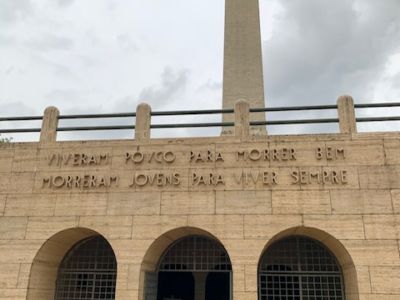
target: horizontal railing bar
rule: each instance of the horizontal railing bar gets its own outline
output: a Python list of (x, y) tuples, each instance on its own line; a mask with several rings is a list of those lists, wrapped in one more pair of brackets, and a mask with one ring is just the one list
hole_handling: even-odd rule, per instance
[[(277, 112), (294, 111), (317, 110), (329, 110), (338, 109), (337, 105), (315, 105), (311, 106), (300, 106), (278, 107), (256, 108), (251, 108), (250, 112), (254, 113), (261, 112)], [(190, 115), (230, 114), (234, 113), (234, 109), (211, 109), (209, 110), (191, 110), (169, 111), (157, 111), (151, 112), (151, 116), (167, 116)], [(78, 119), (90, 119), (113, 118), (136, 117), (136, 112), (129, 112), (127, 113), (119, 113), (97, 114), (88, 114), (66, 115), (60, 115), (59, 120)], [(354, 108), (377, 108), (396, 107), (400, 107), (400, 102), (394, 102), (390, 103), (373, 103), (355, 104)], [(0, 121), (25, 121), (42, 120), (44, 116), (22, 116), (18, 117), (0, 117)]]
[(21, 116), (19, 117), (0, 117), (0, 121), (25, 121), (42, 120), (43, 118), (43, 116)]
[(87, 126), (67, 127), (61, 127), (57, 128), (58, 133), (59, 132), (74, 131), (91, 131), (110, 130), (131, 130), (135, 129), (135, 125), (128, 125), (124, 126), (116, 125), (114, 126)]
[(150, 128), (155, 129), (160, 129), (179, 128), (196, 128), (215, 127), (225, 127), (234, 126), (234, 122), (216, 122), (212, 123), (191, 123), (171, 124), (155, 124), (150, 126)]
[(400, 102), (394, 102), (390, 103), (372, 103), (358, 104), (354, 104), (354, 107), (357, 108), (377, 108), (394, 107), (400, 107)]
[(356, 118), (356, 122), (379, 122), (396, 121), (400, 121), (400, 117), (363, 117), (361, 118)]
[(136, 117), (136, 112), (131, 112), (127, 113), (119, 113), (99, 114), (90, 114), (70, 115), (61, 115), (60, 114), (59, 119), (85, 119), (104, 118), (115, 118), (132, 117)]
[(335, 118), (331, 118), (329, 119), (312, 119), (292, 120), (286, 120), (266, 121), (258, 121), (250, 122), (250, 125), (254, 126), (271, 125), (286, 125), (307, 124), (312, 124), (333, 123), (338, 123), (340, 119)]
[(274, 112), (295, 111), (316, 110), (331, 110), (336, 109), (339, 107), (336, 105), (316, 105), (312, 106), (300, 106), (280, 107), (276, 107), (256, 108), (250, 108), (250, 112)]
[(21, 128), (17, 129), (0, 129), (0, 134), (5, 133), (37, 133), (41, 131), (41, 129), (39, 128)]

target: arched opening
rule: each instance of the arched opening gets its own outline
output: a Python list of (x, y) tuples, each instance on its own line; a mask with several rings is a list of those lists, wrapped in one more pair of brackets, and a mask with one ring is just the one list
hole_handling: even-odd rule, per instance
[(339, 241), (327, 233), (314, 228), (302, 227), (295, 227), (280, 233), (270, 240), (259, 260), (258, 273), (258, 299), (263, 300), (288, 299), (299, 300), (305, 299), (352, 300), (358, 299), (358, 290), (356, 270), (350, 255)]
[(94, 236), (79, 242), (71, 248), (63, 260), (59, 268), (56, 283), (55, 300), (78, 300), (115, 299), (115, 293), (117, 270), (117, 262), (113, 251), (109, 243), (101, 236)]
[[(103, 282), (109, 284), (113, 281), (113, 286), (115, 290), (115, 281), (117, 264), (114, 253), (109, 243), (98, 233), (92, 230), (84, 228), (73, 228), (62, 231), (56, 234), (45, 242), (36, 255), (33, 261), (30, 274), (27, 297), (28, 300), (81, 299), (115, 299), (108, 297), (104, 298), (96, 297), (95, 291), (104, 288)], [(101, 273), (105, 270), (109, 271), (111, 267), (115, 269), (112, 273), (108, 272)], [(88, 295), (92, 285), (94, 286), (92, 294)], [(72, 291), (74, 286), (76, 292)]]
[[(155, 241), (148, 251), (142, 264), (143, 286), (142, 299), (151, 300), (179, 299), (184, 300), (227, 300), (231, 299), (232, 286), (232, 268), (230, 259), (225, 249), (220, 242), (209, 234), (201, 230), (193, 228), (186, 228), (172, 231), (164, 235)], [(169, 240), (172, 236), (177, 237), (173, 240)], [(160, 254), (160, 247), (164, 250)]]

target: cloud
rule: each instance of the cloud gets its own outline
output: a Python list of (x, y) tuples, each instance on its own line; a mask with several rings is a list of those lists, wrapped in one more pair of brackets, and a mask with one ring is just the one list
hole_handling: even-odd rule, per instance
[(400, 44), (400, 21), (397, 15), (400, 10), (400, 2), (396, 0), (379, 1), (371, 0), (355, 1), (345, 0), (341, 1), (321, 0), (294, 1), (286, 0), (281, 2), (284, 11), (275, 25), (280, 29), (268, 40), (264, 44), (264, 67), (267, 102), (270, 100), (274, 105), (334, 103), (339, 94), (348, 93), (354, 95), (357, 100), (365, 100), (372, 93), (374, 82), (384, 70), (388, 57), (396, 51)]
[(139, 102), (145, 102), (151, 104), (153, 108), (164, 107), (174, 101), (173, 97), (184, 91), (187, 85), (189, 73), (187, 70), (182, 70), (176, 71), (169, 67), (165, 67), (161, 76), (161, 81), (159, 84), (145, 88), (140, 92), (139, 97)]
[(61, 7), (67, 7), (73, 4), (74, 0), (57, 0), (57, 4)]
[(25, 17), (29, 15), (32, 11), (32, 5), (30, 0), (3, 0), (1, 1), (0, 2), (0, 24), (4, 25), (8, 23), (12, 23)]
[(47, 35), (34, 39), (32, 39), (26, 42), (26, 45), (30, 48), (41, 52), (54, 51), (67, 51), (72, 49), (74, 45), (74, 44), (73, 40), (68, 38), (54, 35)]

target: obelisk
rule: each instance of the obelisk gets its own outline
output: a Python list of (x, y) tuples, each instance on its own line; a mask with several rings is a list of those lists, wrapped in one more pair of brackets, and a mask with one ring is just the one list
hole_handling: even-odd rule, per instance
[[(225, 26), (224, 49), (223, 93), (223, 109), (233, 108), (236, 101), (242, 99), (247, 100), (252, 108), (260, 108), (265, 107), (262, 56), (260, 25), (259, 0), (225, 0)], [(265, 113), (252, 113), (250, 116), (250, 121), (265, 121)], [(265, 126), (260, 127), (251, 127), (251, 134), (266, 134)], [(224, 114), (223, 119), (224, 122), (233, 122), (234, 116), (230, 114)], [(224, 128), (222, 134), (228, 134), (232, 133), (233, 128)]]

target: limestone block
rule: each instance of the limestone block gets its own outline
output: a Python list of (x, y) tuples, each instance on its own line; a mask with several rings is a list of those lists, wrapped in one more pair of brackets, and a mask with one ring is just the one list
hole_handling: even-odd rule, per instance
[(13, 263), (9, 263), (7, 264), (0, 264), (0, 289), (5, 289), (16, 288), (17, 286), (19, 269), (21, 265)]
[(10, 216), (54, 216), (55, 209), (56, 203), (56, 195), (38, 194), (21, 194), (19, 195), (9, 195), (7, 198), (7, 204), (3, 215)]
[(400, 166), (396, 165), (390, 165), (388, 166), (377, 166), (359, 167), (360, 187), (362, 189), (396, 189), (400, 188)]
[(32, 172), (36, 171), (37, 167), (37, 158), (38, 148), (36, 147), (29, 147), (25, 148), (19, 148), (15, 149), (13, 161), (12, 170), (14, 172)]
[(272, 211), (274, 215), (285, 214), (331, 214), (331, 208), (329, 191), (272, 191)]
[[(267, 243), (269, 239), (281, 232), (287, 229), (300, 226), (302, 225), (302, 217), (299, 215), (282, 216), (278, 215), (255, 215), (253, 216), (244, 216), (244, 234), (246, 239), (260, 239)], [(261, 253), (257, 254), (261, 256)]]
[(206, 231), (213, 235), (218, 239), (243, 239), (243, 216), (237, 215), (189, 215), (188, 218), (188, 226), (192, 227), (196, 227)]
[(31, 263), (40, 248), (44, 242), (40, 240), (33, 241), (31, 240), (0, 240), (0, 263), (8, 263), (10, 262), (27, 264), (25, 263)]
[(397, 241), (395, 240), (343, 240), (342, 242), (345, 247), (348, 251), (354, 262), (355, 266), (400, 266), (400, 260)]
[(3, 288), (1, 289), (0, 290), (0, 299), (9, 300), (9, 299), (16, 300), (26, 300), (26, 289), (18, 289), (14, 288), (10, 289)]
[(0, 216), (3, 216), (5, 211), (6, 200), (6, 196), (4, 195), (0, 195)]
[(253, 264), (254, 265), (246, 265), (245, 268), (245, 288), (246, 292), (257, 292), (258, 290), (258, 263), (257, 265)]
[(262, 253), (267, 241), (263, 240), (248, 239), (240, 240), (240, 241), (233, 239), (222, 240), (222, 243), (227, 251), (233, 265), (239, 264), (246, 265), (258, 265), (260, 257)]
[(11, 172), (12, 168), (13, 158), (14, 153), (14, 149), (1, 149), (0, 147), (0, 172)]
[(257, 292), (237, 292), (233, 295), (235, 300), (252, 300), (257, 299), (258, 295), (257, 296)]
[(400, 295), (400, 267), (370, 267), (370, 271), (372, 290), (373, 293), (392, 294), (396, 294)]
[(127, 289), (132, 290), (139, 290), (140, 276), (141, 269), (141, 265), (137, 264), (129, 264), (128, 267), (127, 285)]
[(161, 192), (161, 215), (177, 215), (182, 214), (186, 215), (197, 214), (215, 214), (215, 193), (211, 191), (209, 192)]
[(131, 192), (129, 193), (110, 193), (108, 197), (108, 203), (107, 214), (110, 215), (160, 215), (161, 193), (157, 192)]
[(216, 191), (216, 213), (219, 214), (264, 214), (271, 214), (271, 191), (258, 191), (254, 190), (252, 191)]
[(390, 192), (386, 190), (336, 190), (331, 192), (332, 213), (335, 214), (392, 214), (392, 209)]
[(54, 289), (29, 289), (27, 299), (30, 300), (49, 300), (54, 298)]
[(81, 216), (79, 219), (79, 227), (87, 228), (95, 231), (103, 235), (107, 239), (130, 239), (132, 235), (132, 216)]
[(75, 227), (78, 225), (78, 218), (73, 216), (67, 217), (29, 217), (28, 225), (27, 228), (26, 239), (41, 239), (46, 240), (55, 234), (63, 230)]
[(367, 239), (400, 239), (400, 215), (367, 215), (363, 217), (364, 221), (365, 233)]
[(160, 216), (133, 216), (133, 228), (132, 239), (156, 239), (165, 233), (173, 229), (181, 227), (186, 227), (188, 223), (187, 216), (177, 215), (178, 216), (170, 215), (164, 215)]
[(304, 226), (309, 227), (317, 228), (326, 232), (331, 235), (337, 239), (364, 239), (364, 229), (363, 225), (362, 216), (358, 215), (304, 215)]
[[(35, 173), (31, 172), (23, 172), (19, 173), (12, 173), (10, 179), (9, 184), (5, 190), (14, 193), (19, 193), (22, 191), (26, 193), (30, 193), (33, 191), (34, 183)], [(9, 174), (6, 176), (10, 176)]]
[(384, 149), (382, 140), (371, 140), (366, 141), (364, 140), (338, 141), (326, 142), (326, 150), (329, 148), (333, 150), (334, 154), (337, 151), (333, 149), (344, 149), (344, 153), (345, 159), (341, 159), (341, 155), (336, 159), (327, 160), (329, 166), (341, 166), (378, 165), (384, 165), (385, 161)]
[(375, 294), (360, 294), (359, 296), (357, 295), (358, 298), (356, 299), (363, 300), (397, 300), (400, 298), (400, 294), (379, 294), (373, 293)]
[(396, 165), (400, 164), (400, 150), (399, 152), (400, 146), (400, 140), (398, 139), (385, 139), (384, 142), (385, 157), (385, 161), (387, 165)]
[(86, 193), (82, 194), (63, 194), (57, 195), (57, 198), (55, 210), (55, 216), (83, 216), (88, 215), (92, 216), (97, 215), (106, 215), (107, 207), (107, 194), (99, 193)]
[(400, 214), (400, 190), (393, 190), (391, 191), (392, 201), (393, 205), (394, 213), (399, 214)]
[(121, 239), (116, 240), (112, 240), (109, 242), (111, 243), (119, 264), (142, 264), (144, 256), (153, 241), (151, 240), (139, 240)]
[(17, 239), (24, 239), (26, 232), (28, 220), (28, 218), (24, 217), (6, 217), (2, 216), (4, 217), (0, 217), (0, 240)]
[(64, 147), (59, 150), (46, 153), (47, 155), (47, 164), (49, 164), (51, 158), (51, 165), (46, 168), (56, 170), (59, 168), (65, 171), (76, 171), (83, 170), (87, 172), (103, 172), (111, 169), (113, 156), (112, 153), (113, 149), (110, 144), (108, 144), (101, 147), (90, 147), (85, 145), (81, 145), (78, 147)]
[(18, 282), (17, 287), (21, 289), (27, 289), (28, 287), (30, 274), (31, 268), (31, 264), (29, 263), (24, 263), (26, 264), (21, 264), (20, 267), (18, 278)]
[(233, 285), (232, 287), (233, 293), (240, 292), (244, 292), (246, 283), (245, 282), (246, 278), (245, 277), (245, 265), (241, 264), (234, 264), (233, 263), (232, 268)]
[[(350, 291), (354, 290), (354, 287), (357, 287), (360, 294), (366, 294), (371, 293), (371, 283), (370, 278), (369, 267), (367, 266), (356, 266), (357, 279), (355, 283), (353, 280), (347, 280), (346, 283), (346, 290)], [(343, 270), (343, 274), (346, 279), (347, 272), (348, 274), (348, 269), (344, 268)]]

